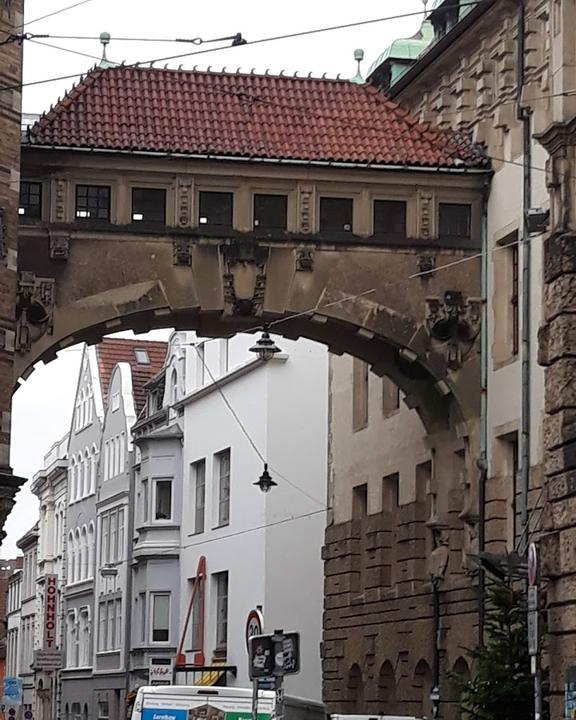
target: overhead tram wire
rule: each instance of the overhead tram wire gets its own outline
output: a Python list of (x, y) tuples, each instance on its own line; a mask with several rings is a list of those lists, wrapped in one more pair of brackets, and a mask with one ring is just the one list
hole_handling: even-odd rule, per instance
[(44, 15), (35, 18), (29, 21), (26, 21), (18, 27), (19, 29), (42, 20), (61, 14), (68, 11), (92, 1), (93, 0), (80, 0), (80, 1)]
[[(413, 12), (337, 25), (267, 37), (245, 42), (241, 44), (223, 46), (169, 56), (161, 57), (149, 60), (126, 63), (123, 67), (138, 67), (171, 60), (186, 58), (203, 54), (227, 50), (233, 47), (243, 47), (318, 34), (368, 25), (415, 16), (424, 15), (428, 12), (423, 10)], [(73, 79), (84, 76), (86, 72), (67, 75), (40, 80), (0, 87), (0, 91), (17, 90), (26, 87), (69, 79)], [(469, 6), (476, 6), (477, 2), (462, 3), (460, 7)], [(13, 41), (20, 41), (27, 38), (14, 37)], [(77, 5), (73, 5), (57, 12), (63, 12)], [(82, 0), (81, 4), (92, 0)], [(29, 22), (35, 22), (42, 18), (38, 18)]]
[(80, 56), (99, 61), (102, 59), (100, 57), (71, 49), (66, 48), (42, 41), (30, 38), (27, 39), (34, 44), (50, 48)]

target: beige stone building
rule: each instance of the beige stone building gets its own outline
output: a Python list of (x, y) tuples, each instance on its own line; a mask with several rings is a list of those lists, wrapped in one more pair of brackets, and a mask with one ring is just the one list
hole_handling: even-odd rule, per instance
[[(574, 34), (576, 5), (562, 0), (481, 0), (473, 4), (438, 0), (417, 35), (391, 46), (371, 68), (369, 81), (420, 118), (468, 134), (486, 146), (495, 172), (486, 186), (485, 216), (482, 226), (485, 243), (484, 293), (487, 322), (482, 354), (484, 383), (477, 499), (470, 511), (476, 515), (476, 553), (525, 553), (528, 540), (539, 543), (542, 559), (544, 645), (543, 662), (550, 665), (552, 718), (563, 717), (565, 686), (573, 677), (576, 660), (573, 571), (574, 484), (572, 479), (574, 430), (573, 292), (575, 264), (573, 259), (576, 87)], [(325, 676), (328, 701), (348, 712), (418, 710), (419, 677), (430, 690), (430, 677), (418, 675), (421, 658), (434, 670), (434, 622), (423, 618), (434, 613), (434, 595), (431, 574), (436, 572), (423, 538), (417, 554), (421, 567), (421, 595), (411, 596), (398, 580), (392, 582), (385, 602), (366, 607), (373, 579), (361, 569), (366, 564), (381, 565), (382, 577), (397, 577), (402, 569), (400, 540), (388, 526), (401, 533), (411, 512), (418, 512), (419, 484), (425, 447), (408, 414), (403, 424), (381, 412), (382, 382), (369, 376), (369, 423), (361, 430), (348, 417), (361, 403), (348, 386), (355, 375), (351, 363), (337, 357), (332, 364), (333, 407), (332, 436), (335, 449), (331, 458), (333, 522), (328, 528), (326, 550)], [(462, 627), (482, 626), (483, 608), (475, 598), (482, 575), (472, 576), (468, 606), (451, 593), (461, 561), (472, 567), (449, 538), (450, 561), (445, 580), (440, 584), (439, 687), (441, 717), (455, 712), (444, 704), (452, 699), (445, 671), (465, 668), (457, 656)], [(399, 506), (391, 519), (381, 513), (391, 473), (397, 473)], [(337, 562), (356, 578), (354, 591), (345, 594), (334, 578)], [(382, 532), (388, 532), (386, 551), (380, 559), (372, 539)], [(450, 620), (456, 606), (468, 609), (455, 624)], [(434, 524), (420, 519), (422, 539)], [(380, 460), (375, 468), (366, 446)]]

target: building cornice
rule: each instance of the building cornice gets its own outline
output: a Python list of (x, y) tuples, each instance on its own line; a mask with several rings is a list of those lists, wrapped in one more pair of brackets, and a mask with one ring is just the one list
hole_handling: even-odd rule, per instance
[(556, 155), (559, 151), (568, 146), (574, 146), (576, 143), (576, 117), (566, 122), (556, 122), (550, 125), (547, 129), (540, 133), (535, 133), (534, 136), (546, 150), (552, 156)]

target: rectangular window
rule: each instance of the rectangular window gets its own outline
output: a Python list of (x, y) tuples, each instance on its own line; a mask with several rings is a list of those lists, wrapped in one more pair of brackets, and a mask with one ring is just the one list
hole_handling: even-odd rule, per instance
[(148, 479), (146, 478), (142, 480), (142, 502), (141, 515), (143, 523), (147, 523), (149, 515), (148, 511), (149, 507), (148, 484)]
[(98, 701), (98, 716), (97, 720), (109, 720), (110, 716), (109, 705), (108, 701)]
[(172, 520), (172, 480), (155, 480), (155, 509), (154, 520)]
[(122, 561), (124, 557), (124, 538), (125, 526), (124, 509), (120, 508), (118, 511), (118, 536), (116, 552), (116, 558), (118, 562)]
[(151, 597), (152, 603), (152, 642), (169, 642), (170, 600), (170, 593), (152, 593)]
[(100, 557), (100, 561), (103, 565), (109, 562), (109, 549), (110, 545), (109, 540), (109, 534), (110, 518), (109, 514), (106, 513), (101, 515), (101, 538)]
[(382, 386), (383, 410), (384, 416), (388, 416), (396, 412), (400, 406), (400, 392), (398, 386), (388, 377), (384, 376)]
[(353, 225), (353, 200), (348, 198), (320, 198), (320, 232), (351, 232)]
[(99, 605), (99, 624), (98, 647), (98, 652), (105, 652), (107, 649), (107, 633), (108, 619), (107, 614), (108, 608), (106, 602), (100, 602)]
[(233, 193), (227, 192), (219, 192), (201, 191), (199, 194), (199, 224), (209, 226), (218, 226), (231, 228), (233, 223)]
[(468, 204), (444, 203), (439, 203), (439, 237), (442, 239), (456, 239), (465, 240), (471, 238), (471, 206)]
[(392, 236), (400, 238), (406, 237), (406, 201), (374, 200), (374, 234)]
[(383, 498), (382, 507), (384, 512), (394, 512), (398, 508), (399, 500), (399, 473), (394, 473), (383, 478)]
[(282, 195), (254, 194), (254, 227), (259, 229), (268, 230), (286, 230), (287, 224), (287, 196)]
[(203, 387), (205, 380), (205, 347), (204, 343), (200, 343), (195, 346), (196, 358), (196, 373), (197, 387)]
[(108, 186), (90, 185), (76, 185), (76, 206), (75, 215), (77, 219), (85, 219), (110, 220), (110, 210), (111, 188)]
[(146, 365), (150, 365), (150, 360), (149, 355), (147, 350), (142, 348), (137, 348), (134, 350), (135, 358), (138, 364)]
[(215, 574), (216, 594), (216, 648), (220, 650), (225, 650), (227, 646), (228, 605), (228, 571)]
[(20, 216), (28, 217), (38, 219), (42, 216), (42, 183), (36, 182), (22, 181), (20, 187), (20, 196), (18, 212)]
[(120, 598), (115, 600), (115, 628), (114, 649), (120, 649), (122, 646), (122, 602)]
[(357, 358), (353, 358), (353, 385), (352, 389), (353, 393), (353, 430), (357, 431), (366, 427), (368, 423), (368, 364)]
[(203, 459), (192, 464), (192, 471), (194, 506), (194, 533), (199, 534), (204, 532), (205, 528), (205, 500), (206, 490), (205, 479), (206, 461)]
[(146, 593), (139, 593), (140, 611), (140, 641), (144, 644), (146, 641), (146, 625), (147, 621), (146, 610)]
[(368, 488), (367, 484), (364, 484), (353, 487), (352, 510), (352, 515), (353, 519), (361, 519), (367, 516), (368, 494)]
[(516, 356), (519, 351), (519, 331), (520, 327), (519, 316), (519, 249), (517, 241), (507, 249), (509, 255), (510, 277), (510, 296), (509, 305), (511, 340), (510, 344), (511, 346), (512, 355)]
[(230, 450), (226, 450), (216, 455), (216, 463), (218, 475), (218, 526), (228, 525), (230, 520)]
[(132, 188), (132, 222), (148, 222), (165, 225), (166, 216), (166, 190), (154, 188)]

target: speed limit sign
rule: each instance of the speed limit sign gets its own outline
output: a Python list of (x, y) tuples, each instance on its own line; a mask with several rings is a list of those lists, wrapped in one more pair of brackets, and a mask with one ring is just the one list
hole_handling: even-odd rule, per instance
[(262, 635), (263, 631), (263, 619), (262, 614), (257, 608), (249, 612), (246, 625), (246, 644), (248, 652), (250, 651), (250, 637)]

